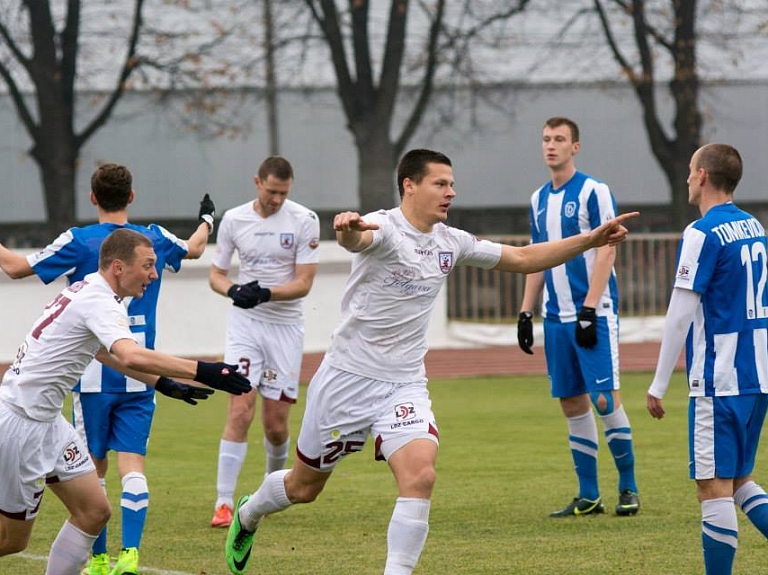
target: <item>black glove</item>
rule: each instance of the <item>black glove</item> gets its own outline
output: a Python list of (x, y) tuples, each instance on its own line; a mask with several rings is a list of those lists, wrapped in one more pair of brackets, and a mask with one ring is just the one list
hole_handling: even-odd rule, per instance
[(202, 388), (178, 382), (164, 376), (161, 376), (157, 381), (154, 386), (157, 391), (171, 398), (182, 400), (192, 405), (197, 405), (197, 400), (205, 400), (210, 395), (214, 393), (213, 389)]
[(213, 233), (215, 212), (215, 206), (208, 193), (206, 193), (200, 203), (199, 216), (199, 221), (207, 223), (209, 230), (209, 235)]
[(237, 366), (228, 364), (221, 362), (208, 362), (198, 361), (196, 374), (193, 379), (212, 388), (224, 391), (235, 395), (239, 395), (250, 392), (252, 388), (250, 382), (244, 376), (237, 372)]
[(517, 330), (518, 345), (525, 353), (533, 355), (534, 353), (531, 348), (534, 342), (533, 329), (533, 325), (532, 320), (533, 316), (531, 312), (520, 312), (518, 319)]
[(577, 316), (577, 320), (575, 330), (576, 343), (580, 346), (586, 348), (592, 348), (596, 346), (597, 342), (597, 320), (596, 309), (591, 307), (583, 306)]
[(268, 302), (271, 298), (271, 289), (259, 286), (258, 280), (241, 285), (235, 283), (229, 288), (227, 294), (233, 301), (233, 305), (245, 309), (252, 308), (262, 303)]

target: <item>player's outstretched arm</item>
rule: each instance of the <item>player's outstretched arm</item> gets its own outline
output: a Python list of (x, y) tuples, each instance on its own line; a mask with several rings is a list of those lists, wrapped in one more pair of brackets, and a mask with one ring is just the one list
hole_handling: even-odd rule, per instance
[[(237, 395), (250, 392), (251, 388), (250, 382), (243, 376), (237, 372), (236, 366), (218, 362), (207, 362), (184, 359), (141, 347), (133, 339), (122, 339), (113, 343), (109, 353), (119, 364), (114, 368), (124, 373), (125, 368), (150, 374), (191, 379), (213, 388)], [(95, 357), (104, 363), (109, 364), (102, 351)]]
[(626, 239), (628, 231), (622, 223), (626, 220), (638, 216), (640, 212), (630, 212), (618, 216), (606, 222), (590, 232), (577, 235), (561, 240), (531, 244), (521, 247), (503, 245), (501, 258), (495, 269), (502, 271), (524, 273), (537, 272), (557, 266), (589, 249), (609, 245), (614, 245)]
[(25, 257), (10, 250), (0, 243), (0, 268), (12, 279), (20, 279), (35, 274)]
[(97, 354), (96, 359), (111, 368), (122, 373), (127, 376), (154, 387), (158, 392), (172, 398), (182, 400), (192, 405), (197, 405), (197, 400), (205, 400), (210, 395), (215, 392), (211, 389), (189, 385), (184, 383), (178, 382), (164, 376), (158, 376), (128, 368), (114, 356), (109, 353), (102, 347)]
[(373, 235), (371, 231), (379, 229), (379, 225), (375, 223), (370, 223), (363, 220), (359, 213), (355, 212), (341, 212), (334, 217), (334, 228), (339, 245), (351, 252), (358, 252), (363, 250), (371, 244), (373, 240)]

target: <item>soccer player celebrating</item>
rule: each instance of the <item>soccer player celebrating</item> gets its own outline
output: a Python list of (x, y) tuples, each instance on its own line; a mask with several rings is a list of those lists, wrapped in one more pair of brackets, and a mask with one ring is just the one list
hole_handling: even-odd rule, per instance
[[(215, 206), (207, 193), (200, 202), (199, 223), (193, 234), (183, 241), (159, 225), (140, 226), (128, 222), (128, 209), (135, 197), (132, 174), (126, 166), (105, 162), (92, 173), (90, 200), (97, 210), (99, 223), (65, 230), (54, 242), (38, 252), (25, 257), (10, 251), (0, 245), (0, 265), (10, 277), (16, 279), (36, 274), (46, 285), (64, 275), (71, 284), (98, 270), (99, 247), (102, 240), (115, 229), (125, 228), (137, 231), (151, 238), (156, 258), (157, 279), (149, 284), (142, 298), (132, 299), (128, 305), (130, 328), (141, 345), (153, 350), (156, 336), (156, 312), (163, 271), (178, 272), (184, 259), (197, 259), (204, 253), (209, 235), (213, 229)], [(118, 565), (120, 572), (133, 573), (138, 572), (139, 550), (149, 505), (149, 487), (144, 471), (145, 457), (155, 406), (154, 388), (94, 361), (85, 371), (73, 394), (73, 423), (85, 440), (96, 467), (101, 485), (105, 488), (109, 449), (115, 451), (122, 484), (121, 510), (122, 528), (122, 542)], [(108, 575), (111, 571), (107, 543), (107, 530), (106, 526), (94, 544), (92, 559), (88, 568), (88, 575)]]
[(251, 557), (254, 534), (262, 518), (295, 504), (315, 501), (338, 463), (347, 455), (361, 450), (370, 434), (374, 439), (376, 459), (387, 461), (399, 489), (389, 526), (385, 575), (411, 574), (425, 545), (438, 446), (438, 428), (431, 408), (424, 365), (428, 321), (436, 298), (449, 273), (460, 264), (527, 274), (559, 264), (589, 248), (623, 240), (627, 232), (620, 222), (637, 214), (626, 214), (607, 222), (593, 231), (557, 242), (517, 247), (479, 240), (465, 231), (445, 226), (448, 212), (456, 193), (451, 162), (443, 153), (419, 149), (408, 152), (398, 163), (397, 178), (402, 206), (362, 216), (355, 212), (341, 212), (333, 218), (338, 243), (354, 254), (351, 274), (342, 297), (342, 318), (322, 363), (309, 384), (306, 407), (296, 449), (297, 458), (291, 469), (270, 473), (255, 493), (239, 499), (225, 545), (226, 560), (232, 574), (244, 574)]
[(727, 575), (731, 573), (738, 541), (736, 503), (764, 536), (768, 537), (768, 495), (751, 477), (768, 404), (768, 293), (765, 289), (768, 252), (764, 227), (751, 215), (733, 204), (733, 195), (742, 175), (742, 160), (737, 150), (727, 144), (708, 144), (697, 150), (691, 158), (688, 180), (689, 203), (698, 207), (702, 217), (688, 226), (682, 236), (673, 291), (670, 299), (656, 372), (647, 394), (647, 407), (653, 418), (662, 419), (665, 413), (662, 400), (684, 343), (689, 391), (689, 474), (695, 480), (701, 508), (702, 541), (705, 568), (707, 575)]
[(156, 278), (156, 257), (149, 239), (136, 231), (122, 228), (111, 233), (101, 244), (98, 271), (67, 287), (49, 304), (30, 330), (0, 385), (0, 556), (23, 551), (28, 543), (47, 483), (70, 513), (51, 547), (46, 575), (79, 575), (88, 558), (93, 542), (110, 517), (110, 505), (99, 482), (94, 465), (79, 435), (60, 413), (64, 400), (94, 357), (136, 379), (151, 384), (173, 397), (193, 403), (213, 392), (160, 377), (150, 377), (146, 374), (190, 378), (214, 388), (237, 394), (250, 392), (250, 383), (236, 371), (237, 366), (192, 361), (167, 355), (139, 345), (129, 328), (129, 320), (123, 300), (128, 297), (141, 298)]

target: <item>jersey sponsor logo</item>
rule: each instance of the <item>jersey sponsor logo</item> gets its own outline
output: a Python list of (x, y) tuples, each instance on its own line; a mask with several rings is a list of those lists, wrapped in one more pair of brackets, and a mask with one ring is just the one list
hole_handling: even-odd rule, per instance
[(445, 274), (450, 273), (454, 264), (454, 257), (453, 252), (444, 252), (442, 251), (438, 253), (438, 259), (440, 271)]
[(315, 249), (319, 246), (319, 238), (311, 238), (308, 244), (309, 247), (314, 250)]
[(63, 457), (66, 464), (69, 468), (75, 467), (77, 466), (77, 462), (83, 458), (83, 455), (78, 446), (75, 442), (71, 442), (63, 449)]
[(263, 370), (262, 379), (263, 382), (272, 382), (276, 381), (278, 375), (277, 371), (271, 368), (267, 368)]
[(423, 256), (430, 256), (433, 254), (432, 250), (420, 248), (414, 248), (414, 252), (416, 255)]
[(413, 279), (414, 271), (407, 269), (393, 271), (391, 275), (382, 280), (385, 287), (391, 287), (398, 288), (403, 295), (420, 295), (432, 293), (432, 288), (427, 285), (421, 285), (414, 282)]
[(407, 402), (397, 405), (394, 409), (395, 417), (399, 420), (406, 420), (414, 418), (416, 414), (415, 405), (411, 402)]
[(133, 315), (129, 316), (129, 324), (132, 326), (141, 326), (146, 325), (146, 318), (143, 314), (141, 315)]
[(570, 218), (574, 216), (576, 212), (576, 202), (570, 201), (565, 204), (564, 208), (564, 212), (565, 216)]
[(402, 428), (414, 425), (422, 424), (426, 421), (423, 418), (417, 417), (416, 408), (412, 402), (407, 402), (396, 405), (394, 408), (394, 413), (396, 421), (389, 426), (391, 430)]
[(293, 247), (294, 243), (294, 233), (280, 233), (280, 244), (282, 248), (289, 249)]

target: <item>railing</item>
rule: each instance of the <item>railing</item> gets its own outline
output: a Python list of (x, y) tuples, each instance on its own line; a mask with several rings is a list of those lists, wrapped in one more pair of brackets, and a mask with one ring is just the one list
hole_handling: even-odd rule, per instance
[[(645, 316), (664, 315), (671, 291), (675, 270), (676, 257), (680, 236), (676, 234), (634, 234), (618, 246), (615, 266), (619, 288), (620, 313), (625, 316)], [(460, 265), (448, 278), (448, 320), (508, 323), (516, 319), (520, 309), (525, 283), (525, 275), (505, 273)], [(516, 235), (487, 237), (492, 240), (511, 245), (525, 245), (529, 240), (529, 236)]]

